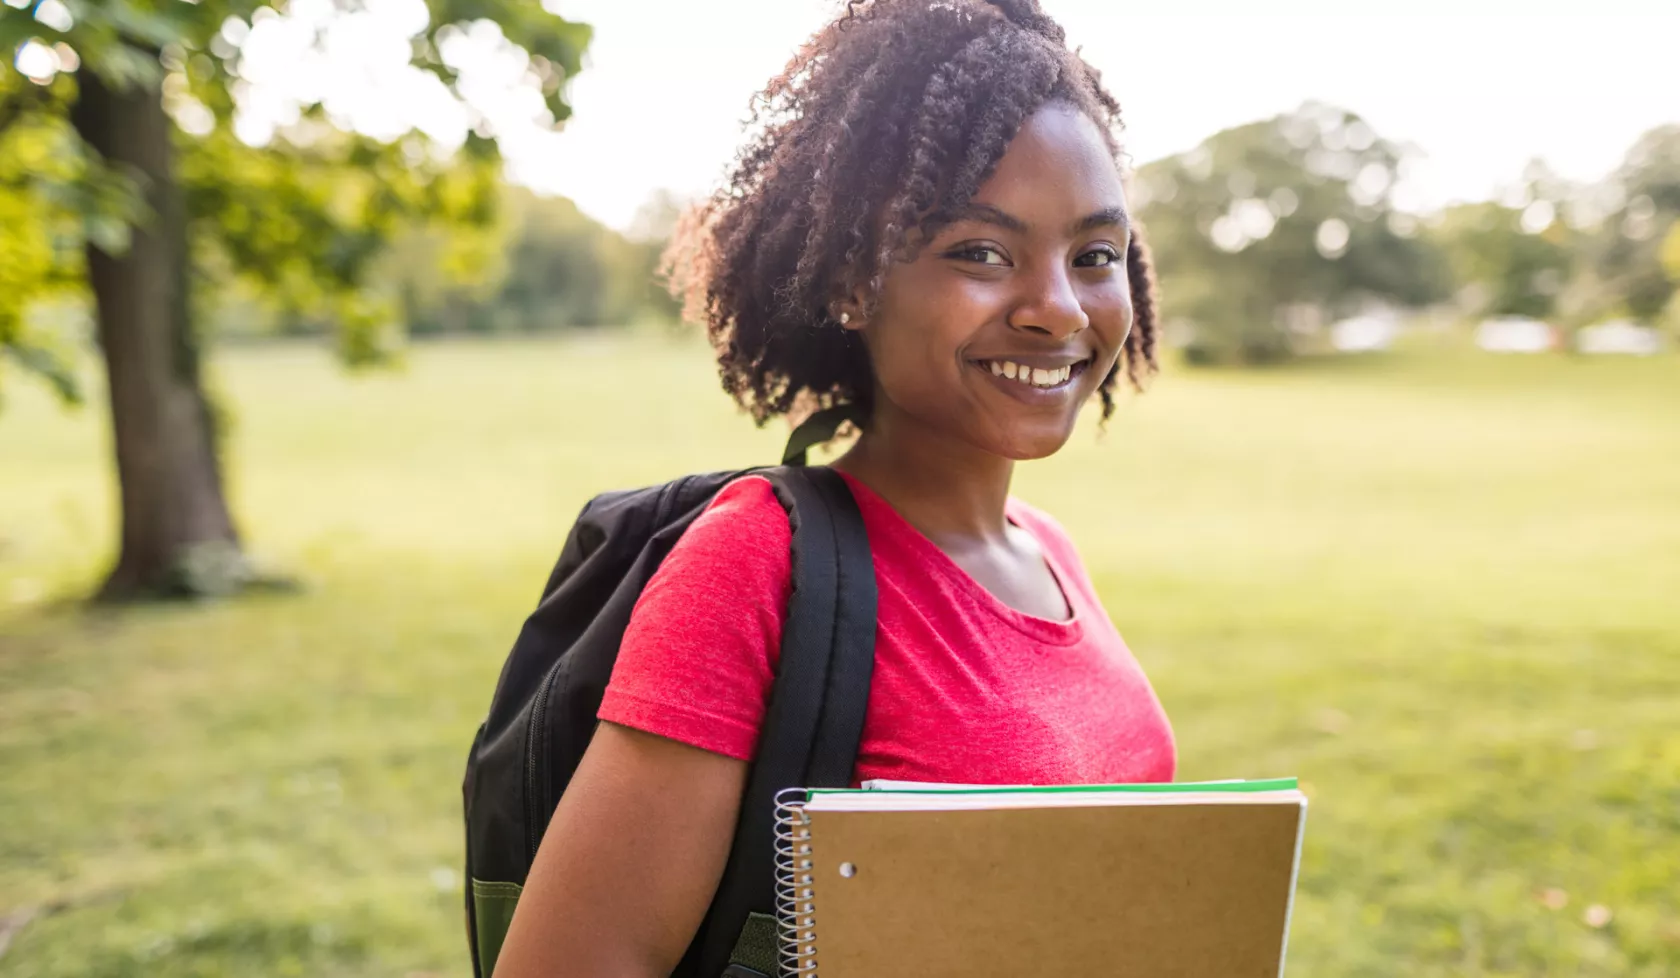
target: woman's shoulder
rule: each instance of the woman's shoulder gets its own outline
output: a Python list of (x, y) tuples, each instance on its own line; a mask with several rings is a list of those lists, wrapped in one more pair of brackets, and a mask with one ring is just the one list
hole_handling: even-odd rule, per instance
[(712, 499), (684, 537), (685, 542), (692, 536), (753, 545), (765, 542), (766, 536), (780, 541), (784, 551), (791, 540), (791, 528), (786, 510), (778, 498), (769, 480), (762, 475), (746, 474), (727, 483)]
[(790, 569), (791, 529), (788, 516), (767, 479), (749, 474), (724, 485), (676, 543), (657, 576), (668, 582), (673, 578), (702, 581), (715, 588), (727, 579), (740, 583), (765, 583), (786, 575)]
[(762, 518), (767, 515), (777, 515), (783, 523), (787, 523), (785, 510), (777, 499), (769, 478), (754, 472), (747, 472), (726, 483), (713, 497), (705, 509), (707, 513), (722, 510), (736, 515)]

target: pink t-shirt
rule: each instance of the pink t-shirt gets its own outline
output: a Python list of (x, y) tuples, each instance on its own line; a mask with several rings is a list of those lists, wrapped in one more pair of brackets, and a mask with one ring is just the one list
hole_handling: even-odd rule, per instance
[[(1176, 761), (1171, 727), (1151, 686), (1100, 604), (1071, 543), (1053, 519), (1013, 499), (1007, 516), (1038, 540), (1074, 614), (1066, 621), (1043, 620), (1012, 609), (992, 596), (869, 488), (848, 477), (870, 539), (879, 592), (876, 661), (857, 767), (856, 778), (1003, 784), (1111, 783), (1172, 780)], [(790, 523), (767, 480), (748, 476), (726, 487), (677, 543), (636, 605), (598, 717), (745, 761), (752, 758), (766, 707), (791, 583)]]

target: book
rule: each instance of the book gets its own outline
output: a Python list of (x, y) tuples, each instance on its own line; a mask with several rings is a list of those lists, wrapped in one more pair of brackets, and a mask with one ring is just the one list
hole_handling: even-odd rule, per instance
[(1307, 802), (1293, 778), (1261, 781), (1030, 787), (869, 782), (861, 789), (795, 789), (778, 798), (777, 908), (783, 973), (838, 978), (905, 976), (1067, 975), (1151, 978), (1271, 978), (1282, 974)]

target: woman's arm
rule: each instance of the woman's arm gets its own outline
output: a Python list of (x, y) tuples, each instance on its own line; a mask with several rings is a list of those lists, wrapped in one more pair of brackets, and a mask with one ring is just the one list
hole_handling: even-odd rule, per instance
[(748, 770), (746, 762), (604, 721), (592, 740), (545, 833), (497, 963), (493, 978), (666, 978), (683, 956), (712, 900), (727, 861)]

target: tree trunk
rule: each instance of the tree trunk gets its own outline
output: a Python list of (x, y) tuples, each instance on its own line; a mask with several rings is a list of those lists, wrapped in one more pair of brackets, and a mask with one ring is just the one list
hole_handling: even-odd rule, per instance
[(197, 593), (236, 586), (244, 563), (223, 490), (215, 420), (201, 384), (199, 348), (189, 315), (187, 225), (184, 202), (172, 166), (172, 128), (158, 89), (138, 86), (116, 91), (84, 68), (78, 74), (79, 97), (71, 118), (82, 138), (114, 165), (131, 167), (144, 176), (152, 218), (135, 231), (129, 251), (116, 257), (90, 244), (87, 250), (88, 275), (96, 303), (99, 343), (106, 367), (121, 504), (121, 539), (119, 559), (101, 589), (100, 598), (118, 600)]

